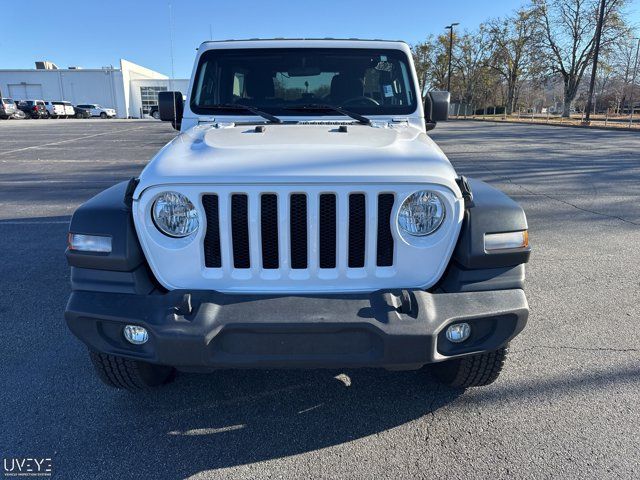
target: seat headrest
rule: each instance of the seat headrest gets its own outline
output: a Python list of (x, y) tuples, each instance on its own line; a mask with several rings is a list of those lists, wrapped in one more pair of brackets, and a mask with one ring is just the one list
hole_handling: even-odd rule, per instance
[(356, 75), (337, 74), (332, 78), (331, 85), (331, 99), (336, 102), (342, 102), (352, 98), (360, 97), (364, 95), (364, 81)]
[(245, 78), (245, 90), (248, 96), (254, 99), (264, 99), (270, 97), (274, 97), (275, 93), (273, 78), (272, 73), (265, 71), (255, 71), (247, 74)]

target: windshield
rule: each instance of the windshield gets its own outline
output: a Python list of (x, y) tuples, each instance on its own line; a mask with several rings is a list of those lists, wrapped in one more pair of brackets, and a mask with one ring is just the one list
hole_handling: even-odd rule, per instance
[[(199, 62), (191, 98), (191, 109), (196, 114), (228, 114), (228, 106), (234, 104), (251, 106), (276, 115), (336, 115), (336, 111), (317, 109), (311, 113), (292, 110), (292, 107), (317, 104), (339, 106), (354, 112), (366, 115), (388, 115), (413, 113), (416, 108), (416, 97), (407, 57), (402, 51), (390, 49), (277, 49), (247, 49), (213, 50), (204, 53)], [(250, 110), (238, 110), (234, 115), (254, 115)], [(216, 105), (226, 105), (225, 109), (216, 108)]]

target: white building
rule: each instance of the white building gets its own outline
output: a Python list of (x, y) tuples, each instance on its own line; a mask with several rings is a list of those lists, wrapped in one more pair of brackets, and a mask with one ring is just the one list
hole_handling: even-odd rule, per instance
[(81, 68), (59, 69), (49, 62), (39, 62), (41, 67), (46, 64), (47, 68), (14, 70), (8, 69), (0, 69), (0, 96), (16, 100), (29, 99), (41, 99), (47, 101), (68, 101), (73, 104), (96, 103), (108, 108), (115, 108), (118, 118), (140, 118), (148, 113), (150, 107), (157, 104), (157, 95), (158, 91), (177, 90), (186, 94), (189, 80), (183, 79), (171, 79), (160, 73), (125, 60), (120, 59), (120, 68), (106, 67), (99, 69), (85, 69)]

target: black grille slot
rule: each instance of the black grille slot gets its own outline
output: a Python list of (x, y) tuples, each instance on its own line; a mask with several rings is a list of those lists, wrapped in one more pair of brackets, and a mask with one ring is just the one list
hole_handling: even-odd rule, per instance
[(336, 268), (336, 263), (337, 226), (336, 205), (336, 196), (333, 194), (321, 194), (319, 205), (319, 264), (320, 268)]
[(292, 269), (307, 269), (307, 199), (305, 194), (293, 194), (290, 198), (291, 203), (290, 208), (291, 265)]
[(366, 219), (365, 194), (351, 194), (349, 197), (349, 222), (348, 245), (348, 264), (349, 268), (357, 268), (364, 267), (365, 261), (365, 242), (366, 238), (365, 231)]
[(279, 257), (278, 248), (279, 244), (278, 235), (278, 221), (277, 198), (276, 194), (265, 194), (261, 196), (261, 229), (262, 251), (262, 260), (264, 269), (279, 269)]
[(393, 265), (393, 261), (394, 243), (391, 231), (391, 214), (394, 202), (394, 195), (389, 193), (378, 195), (377, 251), (377, 266), (385, 267)]
[(247, 195), (241, 194), (233, 194), (231, 200), (231, 224), (234, 268), (250, 268), (249, 232), (248, 229), (248, 200)]
[(222, 266), (221, 255), (220, 236), (219, 213), (219, 204), (217, 195), (212, 194), (210, 195), (204, 195), (202, 202), (205, 211), (207, 226), (204, 244), (205, 267), (209, 268), (219, 268)]

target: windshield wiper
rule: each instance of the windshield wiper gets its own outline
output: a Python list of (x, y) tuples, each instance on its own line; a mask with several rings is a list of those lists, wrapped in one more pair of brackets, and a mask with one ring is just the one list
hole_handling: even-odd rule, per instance
[(281, 119), (273, 115), (258, 109), (251, 106), (240, 104), (217, 104), (215, 105), (207, 105), (206, 108), (209, 109), (232, 110), (243, 110), (248, 111), (254, 114), (262, 117), (268, 120), (273, 123), (284, 123)]
[(287, 110), (315, 110), (313, 111), (331, 110), (354, 119), (362, 124), (369, 125), (371, 124), (371, 120), (364, 116), (351, 111), (347, 110), (342, 107), (328, 104), (302, 104), (300, 105), (295, 105), (284, 107), (286, 111)]

